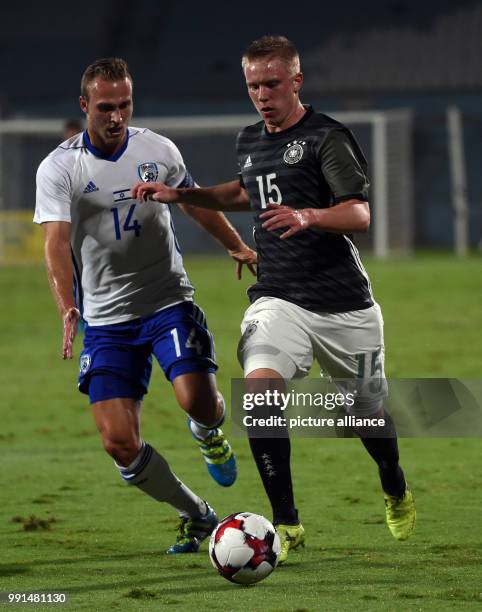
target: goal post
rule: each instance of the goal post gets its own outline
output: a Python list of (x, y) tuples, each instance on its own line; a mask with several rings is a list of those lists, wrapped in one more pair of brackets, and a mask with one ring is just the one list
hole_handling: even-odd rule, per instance
[(456, 256), (463, 257), (467, 255), (469, 248), (469, 208), (467, 190), (466, 166), (464, 150), (463, 121), (461, 110), (455, 106), (450, 106), (447, 110), (447, 122), (448, 144), (449, 160), (450, 164), (452, 211), (454, 222), (454, 248)]

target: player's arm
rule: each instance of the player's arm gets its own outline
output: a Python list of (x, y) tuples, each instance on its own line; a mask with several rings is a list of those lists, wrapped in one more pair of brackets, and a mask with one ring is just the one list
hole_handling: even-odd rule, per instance
[(363, 233), (368, 231), (370, 224), (370, 211), (368, 202), (363, 200), (350, 198), (352, 199), (345, 200), (328, 209), (312, 209), (311, 220), (311, 226), (335, 233)]
[(141, 202), (149, 198), (162, 203), (168, 203), (183, 204), (208, 209), (222, 211), (244, 211), (249, 210), (250, 206), (248, 194), (244, 188), (243, 188), (238, 180), (233, 181), (205, 188), (194, 187), (180, 188), (173, 188), (161, 183), (145, 183), (141, 182), (134, 185), (132, 192), (133, 198)]
[(286, 206), (268, 206), (269, 210), (259, 217), (264, 220), (263, 227), (271, 231), (276, 229), (287, 228), (280, 237), (285, 238), (311, 227), (334, 233), (349, 234), (367, 232), (370, 225), (370, 212), (368, 202), (368, 193), (369, 181), (366, 174), (366, 163), (362, 153), (354, 139), (345, 130), (334, 129), (327, 135), (318, 152), (321, 171), (333, 194), (335, 205), (328, 208), (312, 208), (298, 209)]
[(301, 231), (313, 227), (329, 232), (345, 234), (362, 233), (368, 231), (370, 224), (370, 212), (368, 202), (356, 199), (349, 199), (327, 209), (296, 209), (286, 206), (268, 205), (269, 210), (259, 216), (264, 221), (262, 227), (270, 231), (282, 228), (289, 228), (279, 237), (283, 239)]
[(62, 353), (63, 359), (71, 359), (73, 342), (77, 332), (77, 323), (81, 316), (75, 304), (73, 294), (73, 269), (70, 242), (70, 223), (61, 221), (53, 221), (42, 223), (45, 239), (45, 258), (49, 282), (53, 296), (57, 305), (63, 324), (63, 342)]
[(256, 253), (245, 244), (235, 229), (220, 211), (238, 211), (249, 210), (249, 199), (247, 193), (237, 180), (207, 188), (193, 187), (179, 187), (175, 188), (161, 183), (148, 183), (140, 182), (133, 186), (132, 193), (133, 197), (141, 203), (148, 198), (163, 203), (171, 203), (178, 204), (186, 214), (194, 219), (227, 249), (228, 253), (236, 262), (236, 273), (239, 280), (241, 278), (242, 266), (246, 265), (252, 274), (255, 275)]
[(256, 252), (246, 245), (236, 230), (222, 213), (216, 210), (209, 210), (201, 208), (188, 204), (179, 204), (184, 213), (192, 218), (225, 247), (228, 253), (236, 262), (236, 270), (237, 278), (241, 280), (242, 266), (246, 265), (252, 274), (256, 275), (255, 265), (257, 260), (257, 256)]

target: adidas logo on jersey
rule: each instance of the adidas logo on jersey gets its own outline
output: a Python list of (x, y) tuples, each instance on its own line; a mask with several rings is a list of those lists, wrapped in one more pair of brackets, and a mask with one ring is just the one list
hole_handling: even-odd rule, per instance
[(99, 190), (99, 188), (92, 182), (94, 181), (90, 181), (87, 185), (83, 191), (84, 195), (86, 193), (91, 193)]
[(252, 166), (251, 156), (249, 154), (245, 162), (244, 167), (244, 168), (248, 168)]

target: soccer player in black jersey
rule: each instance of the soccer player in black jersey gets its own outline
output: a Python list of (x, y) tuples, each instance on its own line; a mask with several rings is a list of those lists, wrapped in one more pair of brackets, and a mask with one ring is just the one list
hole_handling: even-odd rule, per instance
[[(306, 375), (315, 359), (331, 377), (341, 379), (384, 379), (383, 322), (379, 306), (373, 299), (370, 282), (350, 237), (354, 233), (367, 231), (370, 221), (366, 160), (352, 134), (345, 126), (301, 103), (299, 95), (303, 80), (298, 53), (292, 43), (284, 37), (266, 35), (250, 44), (241, 59), (249, 95), (262, 120), (242, 130), (236, 139), (240, 175), (238, 180), (206, 188), (173, 189), (156, 183), (141, 183), (133, 187), (133, 195), (142, 201), (149, 196), (160, 202), (178, 202), (220, 210), (253, 210), (258, 261), (257, 281), (248, 291), (251, 304), (244, 317), (238, 353), (246, 378), (259, 391), (265, 381), (278, 382), (281, 389), (285, 381)], [(354, 429), (378, 466), (386, 506), (387, 522), (393, 537), (405, 540), (414, 529), (416, 513), (412, 495), (400, 466), (396, 434), (393, 422), (383, 408), (384, 392), (366, 398), (360, 393), (351, 412), (356, 415), (376, 414), (385, 418), (385, 425), (373, 438), (368, 430)], [(285, 561), (290, 550), (304, 543), (304, 530), (295, 507), (290, 467), (290, 441), (287, 435), (280, 438), (250, 438), (250, 445), (265, 489), (273, 509), (273, 519), (282, 540), (281, 562)]]

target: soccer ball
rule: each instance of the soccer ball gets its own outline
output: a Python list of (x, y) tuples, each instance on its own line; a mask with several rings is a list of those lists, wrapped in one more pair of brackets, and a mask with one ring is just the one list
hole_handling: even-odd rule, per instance
[(267, 577), (276, 567), (281, 548), (279, 537), (271, 523), (264, 517), (253, 513), (245, 512), (231, 515), (222, 520), (211, 535), (209, 547), (209, 556), (214, 567), (223, 577), (232, 582), (243, 584), (253, 584)]

